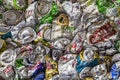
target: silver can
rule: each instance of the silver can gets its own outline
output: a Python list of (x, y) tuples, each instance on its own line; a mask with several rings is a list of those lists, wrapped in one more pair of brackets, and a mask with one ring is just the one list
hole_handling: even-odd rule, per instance
[(36, 32), (30, 27), (26, 27), (24, 28), (23, 28), (19, 31), (18, 36), (18, 41), (19, 41), (23, 44), (29, 43), (30, 42), (34, 40), (36, 36)]
[(2, 19), (3, 23), (7, 25), (12, 25), (10, 26), (18, 24), (22, 19), (23, 17), (23, 13), (20, 12), (15, 10), (10, 10), (6, 11), (3, 15), (3, 18)]
[(38, 18), (39, 18), (45, 15), (51, 11), (52, 7), (52, 3), (45, 0), (41, 0), (43, 1), (37, 1), (37, 4), (35, 6), (35, 12)]
[(17, 55), (16, 56), (16, 52), (11, 49), (9, 49), (5, 50), (2, 54), (1, 53), (0, 60), (3, 65), (14, 65), (15, 59)]

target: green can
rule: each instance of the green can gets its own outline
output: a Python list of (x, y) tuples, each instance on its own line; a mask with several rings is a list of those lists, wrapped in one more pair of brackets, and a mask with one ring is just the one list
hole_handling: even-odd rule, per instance
[(117, 40), (115, 43), (115, 47), (118, 51), (119, 53), (120, 51), (120, 40)]
[(113, 8), (115, 5), (112, 0), (96, 0), (96, 4), (98, 8), (99, 12), (104, 13), (106, 13), (106, 10), (110, 8)]

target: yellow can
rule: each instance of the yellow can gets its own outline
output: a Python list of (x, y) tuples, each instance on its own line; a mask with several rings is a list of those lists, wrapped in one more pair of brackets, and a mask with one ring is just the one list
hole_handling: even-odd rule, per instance
[(87, 77), (82, 80), (95, 80), (91, 77)]
[(47, 80), (51, 80), (53, 76), (59, 73), (58, 70), (58, 66), (57, 62), (52, 59), (49, 55), (45, 55), (47, 56), (45, 58), (47, 67), (46, 68), (46, 77), (45, 75), (46, 79)]
[(1, 52), (5, 50), (6, 50), (6, 44), (4, 40), (0, 39), (0, 52)]
[(57, 17), (56, 21), (58, 22), (56, 23), (62, 26), (68, 26), (69, 24), (69, 19), (67, 15), (65, 14), (61, 14)]
[[(85, 50), (81, 51), (79, 55), (81, 60), (83, 61), (87, 61), (85, 59), (86, 56), (88, 56), (87, 54), (85, 57), (84, 53), (85, 55)], [(99, 56), (97, 52), (93, 50), (94, 55), (93, 53), (93, 59), (99, 58)], [(91, 54), (90, 52), (89, 54)]]

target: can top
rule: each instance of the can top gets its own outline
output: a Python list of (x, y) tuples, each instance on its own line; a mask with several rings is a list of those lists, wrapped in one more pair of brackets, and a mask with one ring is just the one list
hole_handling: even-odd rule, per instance
[(36, 11), (38, 14), (38, 15), (42, 16), (50, 12), (52, 8), (52, 3), (51, 2), (43, 1), (38, 1), (38, 3), (36, 5)]
[(17, 11), (13, 10), (10, 10), (6, 11), (3, 15), (3, 19), (2, 17), (3, 23), (4, 23), (8, 25), (16, 25), (18, 23), (19, 19), (19, 13)]
[(13, 65), (14, 62), (16, 57), (16, 52), (11, 49), (9, 49), (5, 51), (1, 54), (0, 59), (2, 64), (5, 65)]
[(24, 44), (30, 42), (34, 40), (36, 36), (36, 32), (31, 28), (30, 27), (26, 27), (22, 29), (21, 29), (18, 34), (18, 39)]
[(91, 72), (94, 77), (100, 77), (98, 78), (105, 76), (107, 74), (107, 70), (105, 64), (100, 64), (96, 66), (91, 69)]

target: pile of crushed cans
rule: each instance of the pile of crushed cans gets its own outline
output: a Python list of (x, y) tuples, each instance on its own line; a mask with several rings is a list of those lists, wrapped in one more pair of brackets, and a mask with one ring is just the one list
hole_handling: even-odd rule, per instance
[(120, 80), (120, 0), (0, 0), (0, 80)]

